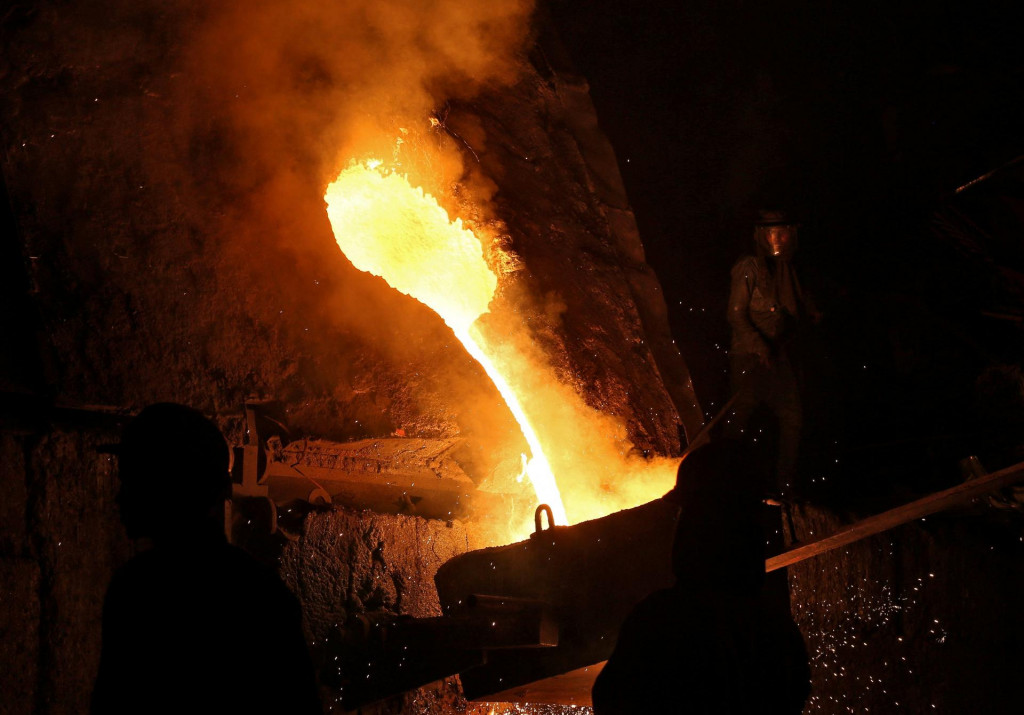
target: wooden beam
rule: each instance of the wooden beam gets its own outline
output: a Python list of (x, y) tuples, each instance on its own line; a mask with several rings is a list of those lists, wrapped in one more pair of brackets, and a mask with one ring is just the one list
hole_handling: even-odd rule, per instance
[(783, 568), (874, 535), (944, 510), (995, 490), (1012, 485), (1024, 479), (1024, 461), (1017, 464), (966, 482), (857, 522), (827, 537), (795, 548), (766, 560), (766, 573)]

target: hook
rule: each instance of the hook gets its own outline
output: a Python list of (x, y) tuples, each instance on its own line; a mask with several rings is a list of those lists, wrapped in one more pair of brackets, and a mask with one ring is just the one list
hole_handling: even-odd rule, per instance
[(535, 511), (535, 533), (540, 533), (542, 530), (542, 514), (546, 513), (547, 517), (549, 531), (554, 527), (554, 521), (552, 509), (548, 504), (540, 504)]

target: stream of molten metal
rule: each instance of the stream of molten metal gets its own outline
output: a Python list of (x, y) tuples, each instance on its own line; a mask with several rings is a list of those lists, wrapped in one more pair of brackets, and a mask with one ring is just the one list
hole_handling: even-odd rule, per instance
[(405, 176), (381, 170), (377, 161), (350, 165), (328, 187), (324, 199), (337, 244), (357, 269), (382, 277), (390, 286), (430, 307), (441, 317), (491, 379), (514, 416), (531, 451), (525, 470), (540, 503), (550, 505), (556, 524), (569, 523), (552, 468), (537, 433), (512, 386), (496, 365), (486, 340), (474, 324), (487, 311), (497, 288), (497, 277), (485, 261), (481, 241), (456, 218), (454, 222), (431, 195), (411, 185)]

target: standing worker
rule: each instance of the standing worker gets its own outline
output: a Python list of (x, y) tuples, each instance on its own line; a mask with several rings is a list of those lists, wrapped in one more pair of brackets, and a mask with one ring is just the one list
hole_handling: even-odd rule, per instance
[(120, 489), (117, 500), (128, 537), (152, 544), (117, 571), (109, 587), (103, 608), (101, 661), (92, 700), (92, 715), (121, 715), (131, 713), (245, 713), (249, 715), (318, 715), (322, 713), (313, 667), (302, 632), (300, 604), (275, 573), (226, 540), (224, 530), (224, 501), (230, 496), (229, 447), (217, 426), (197, 411), (180, 404), (162, 403), (148, 406), (125, 427), (120, 444), (103, 447), (117, 456)]
[(756, 255), (742, 256), (732, 268), (728, 315), (732, 333), (730, 355), (730, 382), (736, 401), (726, 426), (726, 436), (736, 439), (745, 431), (755, 410), (763, 404), (777, 417), (779, 428), (776, 484), (769, 491), (780, 497), (795, 486), (802, 418), (802, 408), (793, 356), (793, 339), (798, 329), (809, 320), (817, 322), (821, 317), (803, 290), (792, 260), (797, 247), (797, 226), (782, 211), (762, 211), (754, 231)]
[[(613, 652), (592, 686), (594, 715), (632, 715), (642, 713), (683, 713), (695, 715), (800, 715), (810, 693), (809, 653), (789, 610), (788, 596), (782, 604), (765, 590), (765, 529), (759, 514), (762, 510), (748, 444), (720, 439), (696, 450), (680, 464), (675, 488), (663, 498), (680, 506), (672, 552), (672, 569), (677, 581), (671, 588), (656, 591), (639, 603), (623, 621)], [(733, 488), (721, 489), (721, 483), (728, 482)]]

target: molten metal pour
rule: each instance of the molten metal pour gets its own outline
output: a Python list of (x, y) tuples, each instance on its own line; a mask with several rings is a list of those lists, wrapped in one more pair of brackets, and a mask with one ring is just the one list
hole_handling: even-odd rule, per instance
[(471, 355), (482, 365), (513, 413), (531, 450), (526, 472), (540, 502), (551, 505), (557, 522), (565, 525), (568, 520), (554, 476), (540, 440), (517, 395), (490, 355), (486, 343), (474, 324), (487, 310), (497, 287), (497, 278), (484, 260), (481, 241), (458, 220), (452, 221), (432, 196), (410, 185), (406, 177), (393, 173), (384, 173), (367, 164), (354, 164), (342, 172), (328, 188), (325, 196), (328, 212), (338, 245), (357, 268), (383, 278), (394, 288), (420, 301), (438, 313)]

